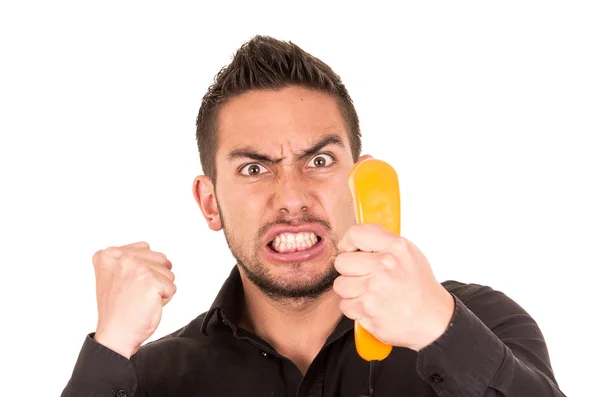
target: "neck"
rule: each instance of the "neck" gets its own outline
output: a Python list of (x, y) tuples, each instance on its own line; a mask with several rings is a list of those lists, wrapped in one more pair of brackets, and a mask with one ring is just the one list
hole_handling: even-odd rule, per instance
[(299, 299), (277, 300), (269, 298), (252, 283), (242, 275), (242, 280), (244, 288), (245, 308), (243, 316), (240, 320), (240, 327), (247, 329), (274, 347), (277, 352), (293, 361), (303, 374), (322, 347), (343, 316), (339, 308), (340, 298), (331, 289), (315, 299)]

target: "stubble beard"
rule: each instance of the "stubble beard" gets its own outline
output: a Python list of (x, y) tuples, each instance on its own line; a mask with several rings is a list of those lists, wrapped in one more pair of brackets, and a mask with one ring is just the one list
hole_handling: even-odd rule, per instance
[(320, 274), (315, 274), (311, 276), (302, 273), (302, 263), (294, 263), (284, 265), (290, 270), (284, 280), (279, 280), (269, 271), (268, 267), (258, 259), (258, 253), (262, 246), (262, 237), (266, 231), (277, 224), (294, 225), (309, 223), (320, 223), (327, 231), (326, 242), (333, 245), (335, 253), (337, 253), (337, 241), (334, 237), (329, 223), (311, 216), (306, 216), (296, 223), (284, 220), (279, 220), (262, 227), (251, 243), (252, 249), (251, 253), (245, 252), (242, 246), (234, 237), (231, 229), (235, 228), (235, 225), (229, 225), (223, 217), (223, 212), (218, 208), (227, 244), (232, 254), (248, 280), (269, 298), (282, 303), (302, 303), (315, 300), (331, 289), (335, 280), (339, 275), (334, 265), (336, 255), (333, 255), (327, 268)]

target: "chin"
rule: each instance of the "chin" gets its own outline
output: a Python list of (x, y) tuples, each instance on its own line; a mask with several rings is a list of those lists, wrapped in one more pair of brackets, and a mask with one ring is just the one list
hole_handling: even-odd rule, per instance
[(331, 289), (335, 280), (339, 275), (335, 269), (334, 263), (337, 253), (335, 241), (331, 229), (327, 223), (317, 220), (298, 225), (278, 224), (271, 226), (264, 232), (259, 232), (251, 250), (252, 254), (246, 256), (240, 246), (234, 244), (230, 245), (246, 278), (266, 295), (274, 299), (312, 299), (320, 296)]
[(316, 264), (314, 263), (292, 263), (285, 266), (260, 264), (249, 269), (243, 263), (241, 265), (247, 278), (263, 292), (272, 299), (315, 299), (331, 289), (335, 280), (340, 275), (336, 272), (332, 259), (328, 262)]

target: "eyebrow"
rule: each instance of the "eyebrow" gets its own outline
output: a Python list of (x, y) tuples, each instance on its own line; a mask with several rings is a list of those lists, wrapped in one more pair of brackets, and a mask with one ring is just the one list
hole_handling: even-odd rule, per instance
[[(228, 161), (233, 161), (239, 159), (250, 159), (270, 164), (276, 164), (281, 162), (282, 158), (276, 159), (272, 158), (265, 154), (261, 153), (253, 148), (249, 147), (243, 147), (245, 148), (236, 149), (230, 152), (228, 156)], [(304, 159), (316, 154), (326, 146), (333, 145), (343, 148), (345, 147), (341, 138), (337, 135), (332, 134), (324, 137), (311, 147), (303, 152), (297, 159)]]

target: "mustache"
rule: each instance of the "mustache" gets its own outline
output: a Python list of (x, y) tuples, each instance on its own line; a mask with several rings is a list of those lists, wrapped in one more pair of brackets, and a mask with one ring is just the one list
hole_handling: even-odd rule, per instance
[(257, 234), (257, 239), (260, 240), (274, 225), (298, 226), (306, 224), (320, 224), (330, 235), (332, 230), (331, 225), (326, 221), (309, 214), (306, 214), (301, 217), (292, 219), (282, 217), (277, 219), (262, 226), (259, 230)]

